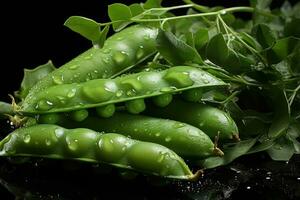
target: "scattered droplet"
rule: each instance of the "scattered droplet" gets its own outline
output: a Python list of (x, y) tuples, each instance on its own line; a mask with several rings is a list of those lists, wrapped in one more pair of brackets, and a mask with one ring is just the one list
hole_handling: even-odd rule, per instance
[(225, 15), (226, 13), (225, 9), (224, 11), (223, 9), (220, 13), (220, 14)]
[(46, 139), (45, 142), (47, 146), (50, 146), (51, 144), (51, 140), (50, 139)]
[(160, 136), (160, 133), (156, 133), (155, 136), (158, 137)]
[(67, 93), (67, 97), (70, 98), (74, 97), (76, 93), (76, 89), (74, 88), (73, 88)]
[(110, 53), (111, 51), (111, 49), (109, 48), (105, 49), (103, 49), (103, 53), (106, 54)]
[(202, 122), (198, 125), (201, 127), (205, 126), (204, 125), (204, 122)]
[(63, 136), (64, 132), (65, 131), (61, 128), (56, 128), (58, 129), (54, 129), (56, 130), (54, 131), (57, 138), (61, 138), (59, 137)]
[(113, 60), (118, 64), (122, 64), (125, 60), (127, 56), (126, 52), (122, 51), (120, 52), (116, 52), (113, 57)]
[(185, 124), (178, 122), (177, 121), (174, 125), (174, 128), (180, 128), (185, 126)]
[(264, 179), (268, 180), (271, 180), (271, 177), (268, 176)]
[(64, 79), (63, 75), (55, 75), (51, 77), (53, 78), (52, 79), (55, 84), (59, 85), (64, 83)]
[(69, 69), (73, 70), (78, 68), (79, 66), (80, 65), (75, 65), (77, 64), (69, 66)]
[(107, 64), (108, 64), (110, 60), (109, 57), (105, 57), (104, 59), (103, 57), (103, 62)]
[(77, 150), (78, 146), (78, 141), (79, 140), (75, 139), (74, 140), (68, 137), (66, 137), (66, 141), (69, 149), (73, 151)]
[(247, 186), (246, 189), (250, 190), (252, 188), (249, 186)]
[(121, 90), (120, 90), (116, 92), (116, 96), (119, 97), (121, 97), (123, 95), (123, 91)]
[(166, 142), (170, 142), (172, 138), (169, 136), (168, 135), (165, 139)]
[(164, 87), (160, 89), (160, 92), (168, 92), (172, 91), (176, 89), (175, 87)]
[(31, 136), (29, 135), (25, 135), (23, 140), (25, 143), (29, 143), (31, 139)]
[(136, 53), (136, 59), (139, 60), (144, 56), (144, 50), (142, 49), (138, 49)]

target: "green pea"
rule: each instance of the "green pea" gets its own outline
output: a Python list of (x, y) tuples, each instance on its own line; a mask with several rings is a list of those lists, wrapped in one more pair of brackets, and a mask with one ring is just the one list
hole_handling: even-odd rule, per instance
[(111, 118), (101, 118), (90, 116), (84, 121), (77, 123), (73, 123), (66, 118), (59, 123), (69, 128), (85, 127), (96, 131), (113, 132), (121, 133), (131, 138), (143, 141), (158, 143), (171, 149), (184, 158), (195, 158), (197, 159), (216, 155), (220, 156), (223, 155), (222, 151), (215, 147), (212, 141), (204, 132), (197, 128), (188, 124), (172, 120), (151, 117), (147, 116), (116, 112)]
[(111, 133), (101, 134), (91, 130), (82, 128), (76, 129), (66, 129), (56, 125), (42, 124), (23, 128), (19, 128), (10, 134), (0, 142), (0, 156), (17, 157), (23, 156), (26, 157), (39, 157), (53, 159), (57, 159), (76, 160), (84, 162), (101, 163), (110, 165), (122, 169), (132, 170), (137, 172), (170, 178), (181, 179), (186, 179), (190, 180), (198, 177), (199, 173), (193, 174), (183, 160), (176, 153), (165, 147), (158, 144), (134, 140), (119, 134)]
[(98, 107), (97, 106), (96, 111), (98, 115), (98, 116), (106, 118), (113, 116), (113, 115), (115, 112), (115, 105), (113, 104), (109, 104), (109, 105)]
[(225, 140), (232, 139), (239, 140), (239, 132), (236, 124), (229, 114), (217, 108), (204, 104), (199, 103), (185, 102), (181, 100), (177, 99), (172, 101), (169, 105), (163, 108), (157, 108), (159, 107), (149, 105), (145, 112), (147, 115), (159, 117), (176, 120), (182, 121), (197, 127), (205, 132), (210, 138), (214, 140), (216, 136), (219, 136), (220, 140)]
[(106, 40), (102, 48), (96, 48), (94, 47), (81, 54), (67, 63), (53, 71), (32, 87), (25, 99), (23, 103), (26, 104), (31, 104), (35, 99), (36, 94), (51, 86), (69, 83), (78, 83), (93, 79), (114, 77), (133, 67), (134, 66), (143, 61), (156, 52), (156, 38), (158, 30), (149, 26), (135, 25), (136, 26), (131, 26), (119, 32), (114, 34)]
[(39, 115), (38, 119), (38, 123), (53, 124), (55, 124), (59, 122), (60, 119), (61, 121), (61, 115), (57, 113), (48, 113), (50, 114), (45, 114)]
[(153, 103), (157, 106), (161, 107), (165, 107), (166, 106), (171, 102), (173, 98), (172, 94), (162, 94), (164, 95), (157, 96), (152, 98)]
[(202, 96), (203, 94), (203, 90), (201, 88), (197, 88), (195, 89), (187, 90), (182, 93), (183, 98), (188, 101), (194, 102), (198, 102), (201, 101)]
[(134, 100), (133, 100), (125, 102), (125, 105), (128, 112), (134, 114), (138, 114), (145, 110), (146, 106), (144, 100), (142, 99), (136, 99)]
[[(171, 94), (184, 91), (216, 86), (226, 86), (224, 82), (210, 74), (198, 68), (186, 66), (177, 66), (165, 70), (159, 71), (142, 72), (120, 76), (114, 79), (99, 79), (88, 81), (83, 83), (63, 84), (50, 87), (36, 94), (35, 95), (35, 99), (29, 104), (25, 102), (21, 107), (21, 111), (24, 115), (57, 112), (64, 112), (87, 108), (98, 107), (118, 103), (125, 103), (133, 100), (136, 102), (143, 102), (134, 100), (141, 99), (153, 97), (158, 105), (165, 106), (172, 100)], [(142, 111), (143, 103), (133, 103), (137, 105), (133, 107), (133, 113), (138, 113)], [(139, 107), (138, 110), (134, 107)], [(180, 79), (184, 76), (183, 80)], [(68, 96), (69, 93), (73, 94)]]
[(80, 110), (78, 110), (71, 112), (70, 113), (71, 118), (75, 121), (79, 122), (82, 121), (87, 118), (89, 114), (88, 110), (84, 109)]

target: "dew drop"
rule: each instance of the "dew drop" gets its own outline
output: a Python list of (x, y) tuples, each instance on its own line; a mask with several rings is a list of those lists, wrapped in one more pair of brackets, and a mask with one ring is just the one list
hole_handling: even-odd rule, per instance
[(120, 90), (116, 92), (116, 96), (119, 97), (121, 97), (123, 95), (123, 91), (121, 90)]
[(63, 75), (55, 75), (51, 77), (53, 78), (52, 79), (55, 84), (59, 85), (64, 83), (64, 79)]
[(160, 92), (164, 92), (162, 93), (166, 92), (170, 92), (176, 89), (175, 87), (164, 87), (160, 89)]
[(119, 52), (116, 52), (113, 57), (113, 59), (116, 63), (117, 64), (122, 64), (125, 60), (127, 56), (128, 55), (124, 53), (127, 53), (123, 51)]
[(220, 14), (225, 15), (226, 13), (225, 9), (224, 11), (223, 9), (220, 13)]
[(66, 140), (68, 147), (71, 151), (73, 151), (77, 150), (78, 146), (78, 141), (76, 138), (75, 140), (71, 139), (68, 137), (67, 136)]
[(134, 132), (137, 132), (139, 130), (136, 128), (135, 127)]
[(165, 139), (166, 142), (170, 142), (172, 138), (169, 136), (168, 135)]
[(29, 143), (31, 139), (31, 136), (29, 135), (25, 135), (23, 139), (23, 140), (25, 143)]
[(74, 70), (78, 68), (79, 66), (75, 64), (76, 65), (73, 65), (69, 66), (69, 69)]
[(150, 38), (150, 36), (149, 35), (145, 35), (143, 38), (146, 40), (149, 40)]
[(74, 88), (73, 88), (67, 93), (67, 97), (70, 98), (74, 97), (76, 93), (76, 89)]
[(185, 126), (185, 124), (178, 122), (177, 121), (174, 125), (174, 128), (180, 128)]
[(106, 54), (110, 53), (111, 51), (111, 49), (109, 48), (105, 49), (103, 49), (103, 53)]
[(109, 57), (105, 57), (104, 59), (103, 57), (103, 62), (107, 64), (108, 64), (110, 60)]
[(252, 188), (249, 186), (247, 186), (246, 189), (250, 190)]
[(160, 136), (160, 133), (156, 133), (155, 136), (158, 137)]
[(136, 53), (136, 59), (139, 60), (144, 56), (144, 50), (142, 49), (138, 49)]
[(47, 146), (50, 146), (51, 144), (51, 140), (50, 139), (46, 139), (45, 142)]
[(60, 128), (59, 128), (55, 129), (54, 133), (55, 131), (55, 136), (58, 138), (62, 137), (64, 133), (64, 130)]
[(205, 126), (204, 125), (204, 122), (202, 122), (198, 125), (201, 127)]
[(160, 163), (164, 160), (165, 157), (164, 154), (161, 154), (158, 159), (157, 161)]

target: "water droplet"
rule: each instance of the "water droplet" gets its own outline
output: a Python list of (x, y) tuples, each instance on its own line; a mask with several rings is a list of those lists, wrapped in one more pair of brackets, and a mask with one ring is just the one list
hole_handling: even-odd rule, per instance
[(198, 125), (201, 127), (205, 126), (204, 125), (204, 122), (202, 122)]
[(76, 139), (72, 139), (68, 137), (66, 137), (66, 141), (69, 149), (72, 151), (73, 151), (77, 150), (78, 146), (78, 140)]
[(121, 51), (121, 53), (125, 55), (129, 55), (128, 52), (124, 51)]
[(177, 89), (175, 88), (177, 87), (164, 87), (160, 89), (160, 92), (164, 92), (162, 93), (166, 92), (170, 92)]
[(136, 128), (135, 127), (134, 132), (137, 132), (139, 130)]
[(110, 53), (111, 52), (111, 48), (106, 48), (108, 49), (103, 49), (103, 53), (106, 54)]
[(92, 58), (92, 54), (90, 55), (88, 55), (83, 58), (86, 60), (88, 60)]
[(119, 97), (121, 97), (123, 95), (123, 91), (121, 90), (120, 90), (116, 92), (116, 96)]
[(164, 154), (161, 154), (158, 159), (157, 161), (160, 163), (164, 160), (165, 157)]
[(31, 139), (31, 136), (29, 135), (25, 135), (23, 139), (23, 140), (25, 143), (29, 143)]
[(80, 65), (75, 65), (77, 64), (69, 66), (69, 69), (73, 70), (78, 68), (79, 66)]
[(116, 63), (117, 64), (122, 64), (125, 60), (127, 56), (125, 53), (127, 52), (122, 51), (120, 52), (116, 52), (113, 57), (113, 59)]
[(117, 37), (117, 41), (118, 39), (119, 41), (123, 39), (123, 37)]
[(202, 81), (206, 84), (208, 84), (210, 82), (206, 79), (205, 79)]
[(74, 88), (73, 88), (67, 93), (67, 97), (70, 98), (74, 97), (76, 93), (76, 89)]
[(297, 180), (300, 181), (300, 177), (297, 177)]
[(55, 75), (51, 77), (53, 78), (52, 79), (55, 84), (59, 85), (64, 83), (64, 79), (63, 75)]
[(150, 38), (150, 36), (149, 35), (145, 35), (143, 38), (146, 40), (149, 40)]
[(51, 144), (51, 140), (50, 139), (46, 139), (45, 142), (47, 146), (50, 146)]
[(185, 124), (178, 122), (177, 121), (174, 125), (174, 128), (180, 128), (185, 126)]
[(166, 142), (170, 142), (172, 138), (169, 136), (168, 135), (165, 139)]
[(105, 57), (104, 59), (103, 57), (103, 62), (107, 64), (108, 64), (110, 60), (109, 57)]
[(264, 179), (268, 180), (271, 180), (271, 177), (268, 176)]
[(94, 73), (97, 74), (99, 73), (98, 70), (94, 70)]
[(64, 132), (65, 131), (61, 128), (56, 128), (58, 129), (54, 129), (56, 130), (54, 131), (57, 138), (59, 138), (63, 136)]
[(159, 131), (158, 133), (155, 134), (156, 137), (159, 137), (160, 135)]
[(250, 190), (252, 188), (249, 186), (247, 186), (246, 189)]
[(145, 47), (142, 45), (140, 45), (139, 48), (142, 49)]
[(37, 103), (36, 108), (36, 109), (41, 110), (49, 110), (53, 105), (54, 104), (50, 101), (46, 100), (41, 100)]

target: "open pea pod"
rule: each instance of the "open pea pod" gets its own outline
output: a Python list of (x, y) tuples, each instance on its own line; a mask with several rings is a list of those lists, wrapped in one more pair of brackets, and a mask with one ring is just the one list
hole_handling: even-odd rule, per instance
[(89, 129), (80, 128), (76, 129), (66, 129), (56, 125), (42, 124), (15, 130), (0, 142), (0, 156), (20, 156), (39, 157), (55, 159), (68, 159), (86, 162), (99, 163), (111, 165), (123, 169), (127, 169), (137, 171), (143, 173), (169, 178), (181, 179), (185, 179), (189, 180), (197, 177), (199, 173), (193, 174), (183, 160), (173, 151), (163, 146), (154, 143), (137, 141), (116, 133), (112, 133), (102, 134)]
[(25, 114), (36, 114), (60, 112), (64, 112), (88, 108), (104, 106), (121, 102), (125, 102), (129, 111), (133, 107), (141, 107), (140, 112), (145, 108), (144, 104), (140, 104), (138, 100), (142, 100), (146, 98), (158, 96), (166, 94), (172, 94), (196, 88), (222, 86), (227, 85), (223, 81), (215, 77), (209, 73), (198, 68), (187, 66), (176, 66), (163, 71), (143, 72), (121, 76), (114, 79), (101, 79), (93, 80), (82, 83), (64, 84), (50, 87), (36, 94), (30, 103), (24, 102), (20, 111)]

